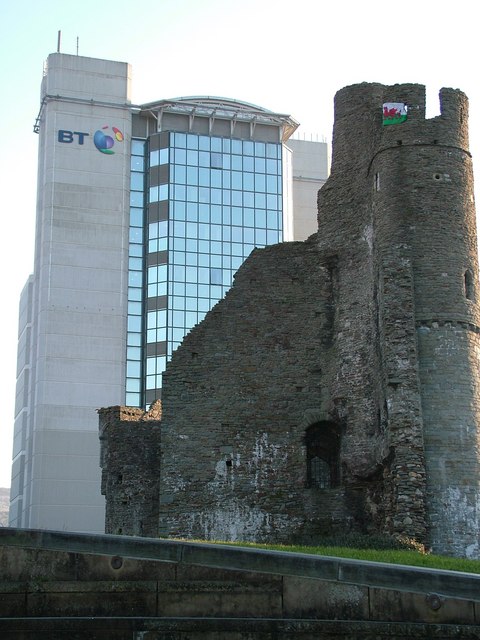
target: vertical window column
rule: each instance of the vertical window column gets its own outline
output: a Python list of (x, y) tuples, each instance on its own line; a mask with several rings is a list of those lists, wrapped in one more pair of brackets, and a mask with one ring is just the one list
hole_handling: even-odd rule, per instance
[(147, 268), (146, 273), (145, 348), (144, 371), (145, 403), (148, 407), (155, 399), (161, 398), (162, 376), (166, 366), (167, 322), (167, 296), (169, 241), (168, 237), (170, 201), (170, 155), (169, 144), (170, 134), (166, 131), (150, 137), (148, 180), (148, 227), (146, 259)]
[(145, 140), (133, 139), (131, 153), (130, 206), (129, 249), (128, 294), (127, 329), (126, 378), (126, 405), (139, 407), (143, 406), (143, 378), (142, 374), (143, 348), (142, 332), (143, 328), (143, 307), (144, 237), (144, 187), (145, 165), (144, 151), (145, 145)]

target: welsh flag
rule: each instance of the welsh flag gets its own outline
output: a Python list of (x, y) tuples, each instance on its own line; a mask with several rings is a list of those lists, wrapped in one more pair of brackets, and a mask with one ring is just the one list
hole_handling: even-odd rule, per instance
[(403, 103), (389, 103), (383, 103), (383, 125), (399, 124), (407, 119), (407, 105)]

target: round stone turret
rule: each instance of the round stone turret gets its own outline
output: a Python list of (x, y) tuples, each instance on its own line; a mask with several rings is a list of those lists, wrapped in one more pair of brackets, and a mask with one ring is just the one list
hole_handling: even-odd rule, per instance
[[(385, 278), (390, 279), (396, 274), (397, 286), (403, 273), (410, 272), (410, 292), (397, 288), (396, 299), (413, 297), (407, 304), (415, 324), (417, 363), (420, 388), (427, 487), (426, 506), (429, 541), (436, 552), (478, 556), (479, 523), (476, 515), (480, 506), (479, 420), (480, 388), (478, 375), (480, 318), (478, 282), (478, 262), (472, 162), (468, 147), (468, 100), (462, 92), (443, 88), (440, 94), (441, 115), (431, 119), (424, 119), (425, 100), (423, 87), (413, 90), (411, 84), (384, 88), (383, 104), (405, 104), (406, 120), (397, 124), (378, 125), (380, 136), (368, 170), (369, 184), (372, 192), (373, 232), (379, 292), (386, 290)], [(409, 357), (398, 345), (395, 366), (400, 370)], [(383, 336), (389, 343), (380, 346), (385, 351), (392, 348), (392, 341), (398, 338), (393, 331)], [(383, 299), (382, 326), (394, 301)], [(378, 122), (383, 117), (379, 104)], [(388, 372), (385, 381), (388, 396)]]

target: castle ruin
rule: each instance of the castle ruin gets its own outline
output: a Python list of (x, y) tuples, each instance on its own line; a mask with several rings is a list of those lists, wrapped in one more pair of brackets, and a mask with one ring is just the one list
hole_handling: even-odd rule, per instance
[[(255, 250), (239, 270), (231, 290), (184, 339), (164, 373), (161, 421), (138, 409), (115, 407), (99, 410), (104, 490), (107, 500), (106, 532), (211, 539), (313, 543), (321, 535), (350, 531), (404, 535), (428, 544), (438, 553), (479, 558), (480, 314), (472, 160), (468, 148), (468, 100), (459, 90), (440, 90), (441, 115), (425, 118), (425, 87), (412, 84), (388, 86), (365, 83), (344, 88), (336, 94), (331, 176), (318, 194), (318, 232), (306, 241), (286, 243)], [(390, 123), (383, 119), (391, 105), (403, 106), (404, 117)]]

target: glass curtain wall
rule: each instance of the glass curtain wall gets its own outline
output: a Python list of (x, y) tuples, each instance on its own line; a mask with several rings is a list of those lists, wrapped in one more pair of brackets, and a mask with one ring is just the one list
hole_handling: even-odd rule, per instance
[(234, 274), (254, 248), (282, 241), (282, 144), (172, 132), (159, 134), (156, 143), (151, 137), (149, 159), (147, 279), (146, 292), (145, 402), (149, 404), (161, 395), (162, 376), (166, 363), (187, 332), (198, 323), (231, 286)]
[(126, 371), (126, 405), (140, 407), (143, 403), (143, 289), (144, 267), (144, 194), (145, 164), (145, 140), (133, 139), (131, 151), (130, 204), (129, 251), (127, 338)]

